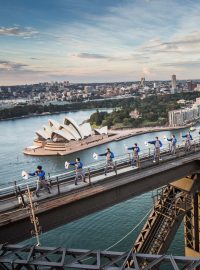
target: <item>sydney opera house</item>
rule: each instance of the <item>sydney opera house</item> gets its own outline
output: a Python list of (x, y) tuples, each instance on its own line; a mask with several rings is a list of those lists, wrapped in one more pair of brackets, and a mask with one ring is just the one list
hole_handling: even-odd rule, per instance
[(24, 150), (24, 154), (39, 156), (54, 155), (64, 155), (92, 147), (107, 142), (108, 137), (115, 134), (108, 134), (107, 126), (103, 127), (99, 129), (92, 129), (90, 123), (84, 123), (79, 125), (72, 119), (66, 116), (62, 124), (54, 120), (49, 119), (48, 124), (43, 126), (41, 130), (36, 131), (37, 138), (34, 140), (33, 145), (25, 148)]

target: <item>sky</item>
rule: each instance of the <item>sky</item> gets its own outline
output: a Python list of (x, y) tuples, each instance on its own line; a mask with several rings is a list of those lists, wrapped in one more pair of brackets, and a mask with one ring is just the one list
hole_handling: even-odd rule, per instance
[(0, 0), (0, 85), (27, 84), (48, 81), (69, 81), (73, 83), (84, 82), (84, 83), (95, 82), (130, 81), (139, 80), (143, 76), (148, 80), (169, 80), (172, 74), (176, 74), (178, 79), (200, 79), (200, 0), (39, 0)]

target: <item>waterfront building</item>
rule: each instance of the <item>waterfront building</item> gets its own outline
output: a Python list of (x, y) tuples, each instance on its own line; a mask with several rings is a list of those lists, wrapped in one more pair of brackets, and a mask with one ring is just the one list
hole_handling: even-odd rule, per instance
[(37, 130), (36, 133), (37, 137), (34, 141), (33, 145), (26, 148), (24, 151), (25, 154), (42, 156), (47, 155), (62, 155), (70, 151), (71, 152), (79, 150), (84, 147), (84, 148), (88, 148), (95, 145), (100, 143), (108, 137), (108, 130), (107, 125), (101, 128), (97, 128), (93, 129), (89, 123), (84, 123), (79, 125), (71, 118), (65, 116), (63, 123), (60, 123), (50, 118), (47, 124), (48, 125), (44, 125), (41, 130)]
[(169, 111), (168, 116), (169, 122), (169, 126), (173, 127), (182, 126), (193, 122), (200, 118), (200, 98), (198, 98), (191, 108), (187, 108), (178, 110)]
[(174, 127), (183, 125), (184, 122), (182, 110), (175, 110), (173, 111), (169, 111), (168, 115), (169, 121), (169, 126)]

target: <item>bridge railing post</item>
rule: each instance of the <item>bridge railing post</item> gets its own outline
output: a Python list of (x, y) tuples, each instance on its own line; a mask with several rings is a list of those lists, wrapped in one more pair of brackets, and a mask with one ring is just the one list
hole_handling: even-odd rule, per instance
[(115, 161), (114, 164), (114, 170), (117, 175), (117, 161)]
[(88, 169), (88, 175), (89, 183), (91, 186), (91, 172), (89, 167)]
[(200, 148), (199, 147), (199, 143), (197, 139), (196, 145), (196, 149)]
[(19, 203), (22, 207), (26, 207), (26, 203), (24, 199), (24, 197), (19, 186), (18, 187), (18, 195), (19, 193), (18, 199)]
[(152, 149), (148, 148), (148, 153), (149, 159), (151, 156), (151, 150)]
[(136, 161), (136, 164), (139, 169), (141, 166), (139, 154)]
[(178, 144), (177, 148), (177, 152), (176, 156), (179, 157), (180, 155), (180, 146)]
[(18, 197), (18, 193), (16, 181), (14, 181), (15, 193), (16, 197)]
[(60, 195), (60, 189), (58, 177), (56, 177), (57, 187), (58, 191), (58, 195)]
[(131, 166), (131, 153), (128, 153), (128, 162)]
[(50, 177), (51, 176), (50, 173), (48, 173), (48, 181), (51, 187), (52, 183), (52, 179), (51, 181)]

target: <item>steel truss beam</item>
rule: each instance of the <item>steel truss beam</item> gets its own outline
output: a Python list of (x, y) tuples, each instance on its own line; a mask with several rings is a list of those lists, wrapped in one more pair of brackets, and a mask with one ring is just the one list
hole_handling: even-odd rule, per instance
[(192, 205), (192, 195), (189, 193), (181, 190), (171, 185), (169, 185), (162, 188), (160, 193), (157, 194), (158, 198), (154, 205), (154, 206), (135, 243), (133, 249), (134, 252), (138, 253), (142, 253), (161, 254), (166, 252), (173, 239), (176, 232), (179, 227), (184, 216), (187, 212), (191, 210)]
[(0, 245), (0, 269), (26, 269), (30, 270), (37, 269), (66, 269), (70, 268), (75, 269), (104, 270), (121, 270), (130, 269), (135, 270), (159, 269), (163, 269), (163, 266), (168, 267), (165, 269), (172, 269), (176, 270), (187, 269), (196, 269), (200, 264), (200, 259), (198, 258), (180, 256), (164, 255), (141, 254), (129, 252), (99, 251), (95, 250), (75, 249), (48, 247), (25, 245)]

